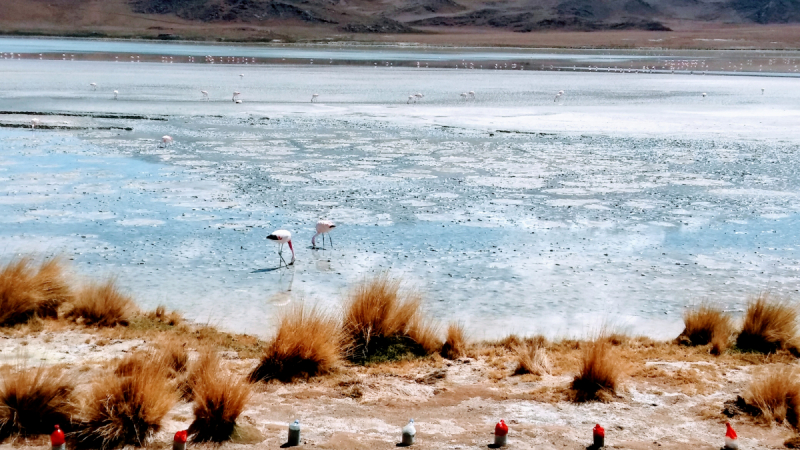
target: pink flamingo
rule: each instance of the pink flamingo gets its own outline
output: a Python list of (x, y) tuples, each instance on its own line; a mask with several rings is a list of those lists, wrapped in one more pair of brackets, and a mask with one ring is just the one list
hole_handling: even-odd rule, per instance
[(31, 128), (34, 129), (35, 129), (36, 126), (39, 125), (40, 121), (40, 119), (36, 118), (32, 118), (31, 121)]
[[(291, 239), (291, 233), (286, 230), (277, 230), (272, 233), (268, 235), (266, 239), (273, 241), (277, 244), (279, 244), (279, 248), (278, 252), (281, 262), (287, 266), (294, 264), (295, 260), (295, 255), (292, 244)], [(292, 253), (292, 257), (291, 262), (287, 264), (282, 255), (283, 247), (284, 244), (288, 244), (289, 247)], [(280, 268), (280, 261), (279, 265)]]
[(312, 248), (317, 248), (315, 243), (315, 239), (318, 235), (322, 235), (323, 245), (324, 249), (325, 235), (327, 234), (331, 246), (333, 247), (331, 238), (329, 232), (337, 226), (332, 221), (328, 220), (319, 220), (316, 225), (316, 234), (312, 238)]
[(162, 137), (162, 146), (165, 147), (173, 142), (173, 138), (171, 136), (167, 135), (166, 135)]

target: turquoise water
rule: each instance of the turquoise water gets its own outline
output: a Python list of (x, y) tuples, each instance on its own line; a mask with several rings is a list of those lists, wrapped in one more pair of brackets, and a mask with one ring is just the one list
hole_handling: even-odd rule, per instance
[[(299, 65), (209, 65), (72, 61), (0, 59), (0, 125), (24, 125), (37, 116), (43, 125), (65, 129), (0, 128), (0, 247), (5, 255), (30, 251), (68, 256), (79, 273), (95, 278), (113, 275), (147, 308), (163, 303), (193, 318), (240, 331), (267, 334), (277, 311), (296, 301), (318, 302), (335, 309), (349, 286), (372, 274), (389, 271), (425, 294), (427, 311), (441, 321), (462, 320), (479, 339), (513, 332), (579, 336), (605, 324), (660, 337), (678, 334), (685, 306), (708, 298), (737, 313), (750, 295), (766, 290), (794, 297), (798, 289), (798, 135), (793, 129), (800, 117), (796, 80), (776, 78), (433, 69)], [(294, 233), (297, 265), (276, 271), (278, 257), (265, 236), (279, 227)], [(334, 249), (312, 250), (309, 241), (318, 218), (335, 220)], [(172, 50), (171, 44), (147, 43), (162, 54)], [(166, 133), (176, 140), (167, 148), (158, 145)], [(407, 104), (408, 94), (425, 93), (415, 104)], [(232, 91), (240, 91), (241, 105), (231, 102)], [(462, 99), (460, 92), (475, 91), (475, 98)], [(209, 90), (210, 101), (204, 101), (199, 89)]]

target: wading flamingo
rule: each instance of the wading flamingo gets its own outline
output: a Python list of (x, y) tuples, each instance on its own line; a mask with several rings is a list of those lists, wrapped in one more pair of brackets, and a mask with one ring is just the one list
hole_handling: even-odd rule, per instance
[(32, 118), (31, 121), (31, 128), (34, 129), (35, 129), (36, 126), (39, 125), (40, 121), (40, 119), (36, 118)]
[(162, 137), (162, 146), (165, 147), (173, 142), (173, 138), (171, 136), (167, 135), (166, 135)]
[(556, 95), (554, 99), (554, 102), (557, 102), (559, 98), (563, 96), (566, 93), (562, 90), (560, 90)]
[(333, 249), (332, 239), (328, 233), (337, 226), (332, 221), (328, 220), (319, 220), (316, 225), (316, 234), (312, 238), (312, 248), (317, 248), (315, 243), (315, 239), (318, 235), (322, 235), (323, 247), (324, 249), (325, 236), (327, 233), (330, 244)]
[(113, 92), (114, 96), (114, 99), (117, 100), (118, 98), (118, 90), (114, 90)]
[(424, 96), (422, 93), (418, 93), (414, 94), (414, 96), (415, 97), (419, 100), (420, 100), (425, 97)]
[(240, 103), (241, 101), (241, 100), (237, 98), (240, 94), (240, 92), (239, 91), (235, 91), (233, 92), (232, 101), (235, 103)]
[(704, 92), (703, 94), (702, 92), (702, 96), (704, 99), (707, 95), (708, 94)]
[(241, 80), (242, 78), (243, 80), (244, 74), (239, 74)]
[[(291, 239), (291, 233), (286, 230), (277, 230), (272, 233), (265, 238), (274, 242), (279, 245), (278, 254), (280, 258), (279, 267), (280, 267), (281, 262), (287, 266), (294, 264), (295, 260), (295, 255), (292, 244)], [(287, 264), (282, 255), (283, 247), (284, 244), (288, 244), (289, 247), (292, 253), (292, 257), (291, 262)]]
[(97, 83), (93, 82), (89, 84), (92, 88), (92, 90), (96, 90), (97, 88)]
[(318, 98), (319, 94), (315, 93), (313, 93), (311, 98), (311, 102), (313, 102)]
[(468, 94), (471, 99), (474, 99), (475, 97), (475, 92), (473, 91), (469, 91)]
[(202, 95), (204, 100), (208, 101), (209, 99), (209, 95), (207, 91), (203, 90), (200, 91)]
[(461, 98), (466, 101), (468, 98), (468, 93), (465, 92), (460, 94)]
[(409, 95), (408, 97), (407, 104), (413, 103), (417, 103), (416, 102), (417, 97), (414, 95)]

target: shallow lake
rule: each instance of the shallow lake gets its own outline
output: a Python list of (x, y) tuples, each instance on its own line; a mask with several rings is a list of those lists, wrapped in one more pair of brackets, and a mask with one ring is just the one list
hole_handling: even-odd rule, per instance
[[(377, 272), (390, 271), (424, 294), (426, 310), (440, 321), (463, 320), (476, 339), (514, 333), (583, 336), (605, 325), (658, 337), (678, 335), (685, 306), (702, 301), (720, 302), (727, 310), (739, 311), (749, 297), (767, 289), (778, 295), (797, 296), (800, 225), (799, 167), (800, 81), (789, 70), (771, 77), (676, 73), (661, 67), (652, 73), (431, 68), (375, 64), (375, 50), (351, 49), (336, 58), (360, 64), (267, 64), (176, 62), (165, 54), (188, 59), (186, 45), (112, 42), (101, 60), (52, 57), (54, 52), (93, 52), (83, 41), (1, 39), (0, 51), (17, 53), (0, 61), (0, 248), (7, 257), (18, 251), (70, 257), (78, 273), (94, 278), (113, 276), (147, 308), (163, 303), (193, 318), (244, 332), (268, 334), (276, 312), (299, 300), (337, 307), (349, 286)], [(264, 236), (280, 227), (293, 232), (297, 264), (279, 271), (277, 249)], [(311, 250), (309, 242), (318, 218), (334, 219), (333, 249)], [(290, 58), (334, 59), (336, 49), (288, 49)], [(126, 52), (156, 55), (165, 60), (132, 63)], [(462, 51), (464, 61), (503, 60), (509, 51), (472, 58)], [(268, 51), (257, 47), (229, 48), (239, 58)], [(400, 49), (406, 61), (425, 60), (413, 50)], [(34, 117), (40, 119), (40, 129), (22, 128)], [(162, 135), (173, 136), (174, 144), (160, 147)], [(792, 67), (791, 55), (782, 55), (785, 67)]]

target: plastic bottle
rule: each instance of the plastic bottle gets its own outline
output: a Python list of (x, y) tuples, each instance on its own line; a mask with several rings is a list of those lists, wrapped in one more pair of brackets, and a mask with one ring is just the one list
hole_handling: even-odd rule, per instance
[(604, 428), (597, 423), (593, 430), (593, 448), (599, 449), (604, 447), (604, 442), (605, 432)]
[(494, 447), (504, 447), (507, 443), (508, 427), (502, 419), (495, 425), (495, 430)]
[(725, 450), (738, 450), (739, 448), (738, 441), (738, 437), (735, 431), (729, 422), (727, 422), (726, 425), (725, 446), (724, 447)]
[(287, 444), (290, 446), (300, 446), (300, 438), (301, 428), (299, 420), (295, 420), (289, 427)]
[(175, 433), (173, 443), (173, 450), (185, 450), (188, 436), (188, 430), (182, 430), (184, 431), (179, 431)]
[(414, 424), (414, 420), (415, 419), (411, 418), (408, 423), (402, 430), (402, 445), (409, 446), (413, 444), (414, 442), (416, 431)]
[(51, 440), (52, 450), (66, 450), (65, 440), (65, 436), (59, 425), (55, 425), (54, 431), (51, 435)]

